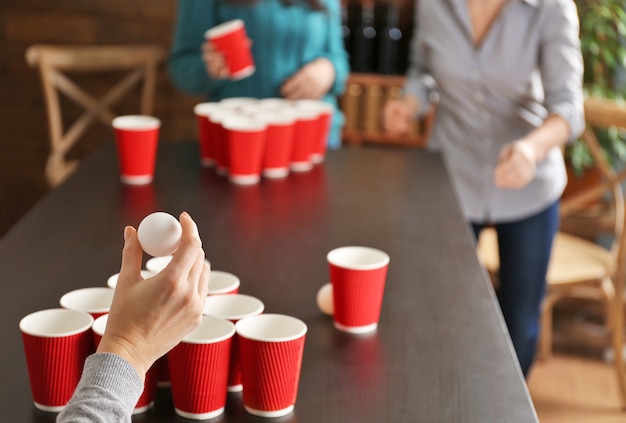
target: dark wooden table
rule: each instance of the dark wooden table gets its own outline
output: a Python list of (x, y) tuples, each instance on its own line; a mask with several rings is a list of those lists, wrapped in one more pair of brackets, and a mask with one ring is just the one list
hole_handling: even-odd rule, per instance
[[(207, 255), (214, 269), (232, 272), (241, 277), (241, 292), (261, 298), (268, 312), (291, 314), (305, 321), (308, 329), (297, 403), (293, 414), (274, 421), (306, 423), (457, 422), (489, 423), (538, 421), (515, 357), (491, 286), (477, 260), (468, 226), (464, 223), (440, 156), (416, 150), (361, 148), (330, 152), (325, 162), (307, 173), (293, 174), (283, 180), (262, 180), (258, 186), (238, 187), (200, 165), (195, 143), (161, 143), (154, 184), (139, 187), (121, 185), (112, 142), (91, 155), (68, 181), (48, 195), (4, 236), (0, 243), (0, 273), (3, 287), (0, 360), (2, 371), (0, 407), (4, 423), (53, 422), (55, 416), (33, 408), (18, 323), (24, 315), (40, 309), (56, 307), (62, 294), (75, 288), (106, 285), (107, 276), (119, 271), (123, 225), (136, 225), (149, 212), (161, 210), (176, 214), (186, 209), (198, 223)], [(336, 246), (363, 245), (383, 249), (391, 257), (379, 330), (371, 336), (348, 335), (334, 329), (331, 318), (318, 311), (315, 299), (317, 291), (329, 279), (325, 253)], [(174, 415), (169, 390), (160, 389), (154, 409), (132, 420), (144, 422), (188, 421)], [(230, 396), (225, 414), (214, 422), (268, 422), (245, 413), (238, 393)]]

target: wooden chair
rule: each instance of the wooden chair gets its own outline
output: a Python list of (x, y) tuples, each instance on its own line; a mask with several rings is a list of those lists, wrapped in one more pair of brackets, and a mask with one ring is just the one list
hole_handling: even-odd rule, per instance
[[(157, 66), (165, 57), (164, 50), (158, 45), (65, 46), (47, 45), (34, 45), (26, 50), (26, 61), (31, 67), (38, 68), (44, 93), (49, 127), (50, 151), (46, 165), (45, 172), (48, 183), (52, 188), (59, 184), (76, 169), (79, 160), (68, 160), (66, 156), (93, 123), (97, 120), (110, 127), (112, 119), (116, 116), (110, 108), (142, 82), (139, 112), (151, 116), (153, 109), (156, 82)], [(98, 99), (88, 94), (66, 75), (73, 72), (118, 72), (127, 73), (125, 77)], [(64, 131), (59, 91), (83, 108), (84, 112), (68, 129)]]
[[(607, 160), (592, 128), (616, 127), (626, 129), (626, 107), (606, 99), (591, 97), (585, 100), (586, 128), (581, 138), (587, 145), (602, 176), (598, 183), (562, 200), (560, 212), (563, 219), (589, 207), (590, 201), (599, 201), (608, 205), (608, 215), (611, 219), (612, 245), (607, 248), (582, 237), (559, 231), (555, 239), (547, 276), (547, 293), (542, 305), (541, 328), (539, 343), (539, 359), (548, 359), (552, 351), (552, 316), (554, 304), (567, 297), (578, 297), (599, 299), (604, 303), (606, 333), (610, 335), (611, 347), (616, 358), (614, 362), (623, 403), (626, 407), (625, 363), (621, 360), (624, 343), (624, 273), (626, 269), (626, 231), (624, 227), (624, 196), (621, 182), (626, 176), (626, 170), (616, 173)], [(494, 228), (488, 228), (482, 232), (478, 242), (478, 256), (490, 274), (496, 275), (499, 267), (497, 237)], [(606, 208), (603, 213), (595, 214), (598, 218), (606, 220)], [(587, 219), (592, 219), (593, 213), (585, 213)]]

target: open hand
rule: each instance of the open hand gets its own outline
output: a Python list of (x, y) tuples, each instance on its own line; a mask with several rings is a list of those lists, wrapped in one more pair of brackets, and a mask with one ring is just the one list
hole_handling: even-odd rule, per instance
[(205, 260), (205, 256), (196, 225), (188, 213), (184, 212), (179, 216), (182, 229), (181, 242), (168, 266), (155, 276), (145, 280), (141, 277), (142, 251), (135, 228), (129, 226), (124, 229), (125, 244), (123, 251), (122, 264), (104, 335), (98, 347), (98, 352), (110, 352), (119, 355), (130, 363), (142, 377), (155, 361), (175, 346), (200, 323), (207, 294), (210, 269)]
[(332, 63), (326, 58), (318, 58), (302, 67), (293, 75), (284, 82), (281, 88), (281, 95), (285, 98), (290, 100), (309, 99), (321, 99), (325, 94), (329, 92), (335, 79), (335, 69)]

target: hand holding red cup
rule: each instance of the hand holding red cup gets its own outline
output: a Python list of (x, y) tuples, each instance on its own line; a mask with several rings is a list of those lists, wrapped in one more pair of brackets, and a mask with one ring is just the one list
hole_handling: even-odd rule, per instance
[(205, 38), (210, 41), (217, 51), (219, 51), (224, 57), (225, 63), (228, 70), (230, 79), (237, 80), (245, 78), (253, 74), (255, 70), (255, 66), (250, 47), (251, 43), (246, 34), (244, 22), (240, 18), (222, 23), (206, 31)]

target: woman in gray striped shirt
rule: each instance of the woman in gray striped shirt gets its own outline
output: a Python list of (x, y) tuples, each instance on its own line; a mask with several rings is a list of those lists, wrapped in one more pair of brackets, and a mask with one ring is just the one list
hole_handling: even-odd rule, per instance
[(553, 238), (558, 228), (558, 202), (567, 181), (561, 147), (577, 138), (584, 128), (582, 79), (583, 66), (579, 40), (579, 21), (575, 3), (571, 0), (420, 0), (416, 8), (415, 29), (411, 46), (411, 57), (403, 99), (386, 103), (383, 119), (388, 133), (402, 133), (408, 129), (408, 122), (424, 114), (436, 101), (437, 114), (429, 147), (442, 152), (464, 213), (476, 236), (487, 225), (494, 225), (498, 234), (501, 264), (498, 297), (523, 373), (527, 376), (534, 359), (539, 328), (540, 306), (546, 289), (545, 280)]

